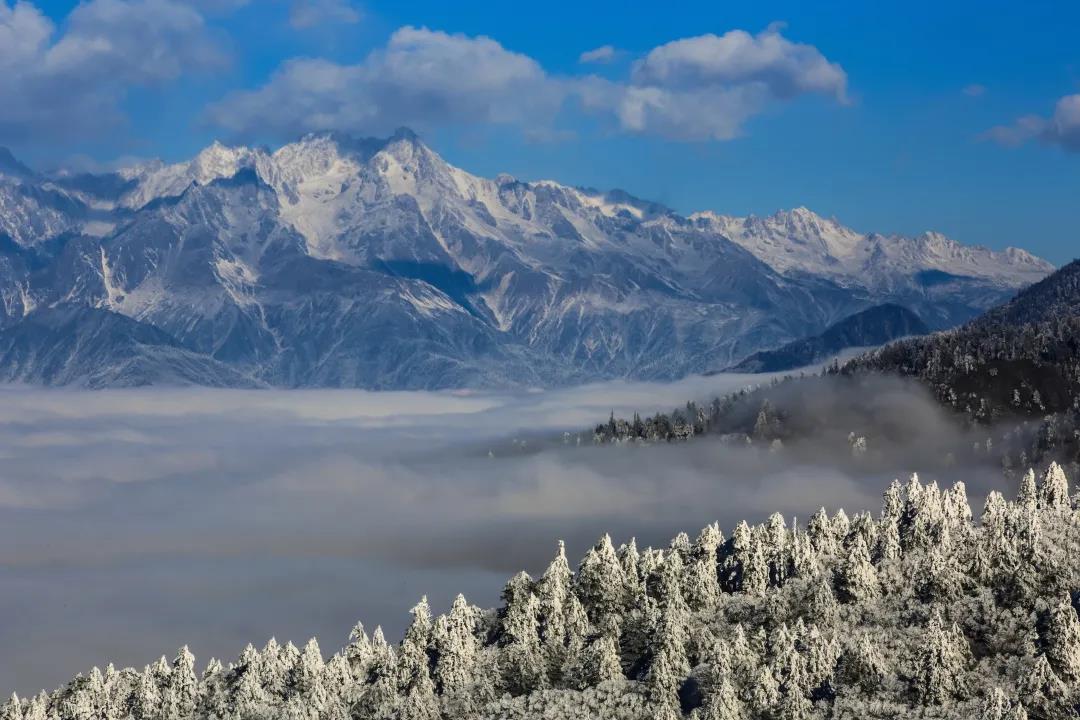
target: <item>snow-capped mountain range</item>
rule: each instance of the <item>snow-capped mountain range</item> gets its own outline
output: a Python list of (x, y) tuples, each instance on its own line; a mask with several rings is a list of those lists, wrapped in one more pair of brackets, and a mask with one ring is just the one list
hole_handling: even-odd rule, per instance
[(802, 208), (759, 219), (700, 213), (686, 217), (619, 191), (603, 192), (549, 182), (522, 182), (505, 175), (485, 180), (450, 165), (406, 129), (383, 141), (316, 134), (273, 151), (213, 144), (188, 163), (147, 163), (105, 175), (37, 174), (0, 149), (0, 380), (103, 386), (163, 381), (199, 384), (413, 388), (559, 384), (616, 377), (666, 379), (724, 368), (754, 352), (815, 334), (847, 315), (888, 301), (915, 311), (934, 329), (969, 319), (1054, 270), (1050, 264), (1018, 249), (995, 252), (930, 233), (915, 237), (863, 235)]

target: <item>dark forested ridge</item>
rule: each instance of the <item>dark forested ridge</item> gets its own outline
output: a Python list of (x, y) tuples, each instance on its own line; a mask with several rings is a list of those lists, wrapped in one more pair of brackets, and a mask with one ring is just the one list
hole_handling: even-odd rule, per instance
[[(1079, 260), (1019, 293), (1013, 300), (955, 330), (895, 342), (841, 364), (835, 363), (820, 376), (800, 376), (739, 392), (702, 406), (692, 403), (672, 413), (645, 418), (610, 419), (594, 428), (596, 442), (665, 441), (684, 439), (703, 434), (726, 436), (739, 441), (787, 442), (821, 432), (822, 421), (838, 412), (835, 402), (823, 410), (820, 397), (837, 396), (846, 414), (858, 414), (853, 443), (894, 423), (892, 419), (858, 411), (874, 395), (873, 378), (907, 378), (923, 387), (964, 426), (984, 428), (985, 439), (1010, 473), (1031, 463), (1044, 465), (1054, 460), (1080, 468), (1080, 264)], [(957, 455), (972, 448), (956, 448)]]
[(904, 307), (894, 304), (882, 304), (857, 313), (834, 324), (819, 335), (791, 342), (779, 348), (755, 353), (730, 369), (733, 372), (777, 372), (796, 369), (822, 361), (846, 349), (881, 345), (901, 337), (924, 335), (931, 331), (918, 315)]
[(307, 718), (347, 719), (592, 718), (725, 720), (731, 718), (979, 718), (990, 720), (1075, 718), (1080, 696), (1080, 622), (1076, 607), (1080, 576), (1080, 516), (1063, 471), (1055, 464), (1037, 484), (1033, 473), (1026, 475), (1014, 503), (993, 492), (986, 498), (980, 523), (974, 523), (962, 482), (943, 492), (935, 483), (892, 483), (878, 515), (818, 512), (802, 527), (775, 514), (760, 526), (739, 523), (727, 537), (713, 524), (693, 539), (680, 533), (667, 548), (638, 550), (633, 540), (617, 547), (605, 536), (572, 570), (561, 547), (540, 579), (519, 573), (506, 584), (500, 609), (484, 611), (458, 598), (448, 613), (434, 618), (424, 599), (412, 610), (413, 620), (401, 643), (392, 647), (377, 628), (371, 636), (358, 624), (345, 647), (326, 660), (314, 639), (301, 648), (271, 640), (260, 650), (249, 646), (228, 666), (211, 659), (200, 674), (187, 648), (142, 670), (95, 669), (53, 692), (11, 701), (0, 711), (3, 720), (155, 720)]
[(852, 360), (830, 372), (847, 375), (870, 372), (894, 374), (916, 378), (943, 404), (958, 411), (972, 421), (985, 424), (1032, 420), (1040, 422), (1038, 451), (1052, 451), (1072, 462), (1080, 461), (1080, 261), (1075, 261), (1042, 281), (1020, 292), (1016, 298), (957, 329), (926, 337), (897, 342)]

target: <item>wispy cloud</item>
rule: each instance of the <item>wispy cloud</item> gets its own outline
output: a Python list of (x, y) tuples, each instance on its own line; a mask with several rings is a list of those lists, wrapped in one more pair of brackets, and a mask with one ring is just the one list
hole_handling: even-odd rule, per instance
[(302, 29), (334, 23), (355, 24), (361, 20), (361, 12), (347, 0), (293, 0), (290, 10), (290, 23), (294, 28)]
[(1071, 152), (1080, 152), (1080, 93), (1063, 97), (1056, 103), (1054, 111), (1050, 116), (1028, 115), (1020, 117), (1011, 124), (994, 127), (984, 133), (983, 138), (1005, 146), (1014, 147), (1036, 140), (1049, 145), (1054, 145)]
[(579, 62), (587, 64), (590, 63), (608, 63), (615, 59), (617, 52), (615, 48), (611, 45), (604, 45), (594, 49), (581, 53), (579, 57)]

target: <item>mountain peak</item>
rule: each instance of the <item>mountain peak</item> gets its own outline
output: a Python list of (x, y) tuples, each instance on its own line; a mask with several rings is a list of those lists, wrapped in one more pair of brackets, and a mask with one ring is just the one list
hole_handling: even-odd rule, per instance
[(397, 128), (392, 135), (390, 139), (392, 140), (412, 142), (415, 143), (420, 142), (420, 138), (414, 131), (409, 128), (403, 126)]
[(7, 147), (0, 146), (0, 175), (7, 175), (22, 178), (34, 176), (34, 172), (15, 158), (15, 157)]
[(828, 225), (836, 225), (835, 221), (823, 217), (804, 206), (800, 206), (787, 210), (777, 210), (769, 219), (774, 221), (817, 228)]
[(244, 146), (233, 147), (227, 146), (216, 139), (211, 145), (201, 151), (192, 162), (192, 174), (197, 181), (204, 183), (221, 178), (233, 177), (239, 170), (249, 166), (253, 163), (256, 152)]

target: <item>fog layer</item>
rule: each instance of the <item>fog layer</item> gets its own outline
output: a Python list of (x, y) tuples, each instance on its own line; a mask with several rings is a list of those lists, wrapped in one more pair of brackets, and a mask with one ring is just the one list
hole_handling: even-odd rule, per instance
[[(873, 452), (858, 460), (848, 454), (818, 451), (812, 439), (779, 451), (737, 446), (707, 438), (679, 446), (593, 447), (587, 428), (608, 416), (662, 410), (762, 381), (762, 377), (721, 375), (666, 385), (609, 383), (559, 391), (517, 394), (166, 390), (90, 392), (12, 389), (0, 393), (0, 656), (0, 691), (26, 694), (54, 686), (98, 664), (143, 665), (188, 643), (202, 664), (212, 656), (233, 659), (248, 641), (260, 645), (271, 636), (300, 643), (317, 634), (326, 653), (342, 645), (355, 621), (382, 626), (396, 639), (408, 620), (407, 610), (425, 593), (440, 612), (458, 591), (482, 606), (494, 605), (505, 580), (518, 569), (540, 572), (563, 537), (573, 561), (604, 531), (620, 542), (636, 535), (639, 545), (664, 544), (675, 534), (718, 520), (726, 533), (739, 518), (759, 522), (774, 510), (803, 519), (820, 506), (877, 510), (881, 491), (894, 476), (919, 470), (943, 481), (960, 474), (976, 498), (998, 479), (993, 468), (951, 468), (941, 462), (950, 444), (970, 441), (913, 386), (889, 384), (869, 411), (903, 418), (896, 440), (871, 438)], [(863, 413), (846, 415), (834, 398), (822, 403), (822, 427), (835, 434), (868, 412), (865, 398), (849, 398)]]

